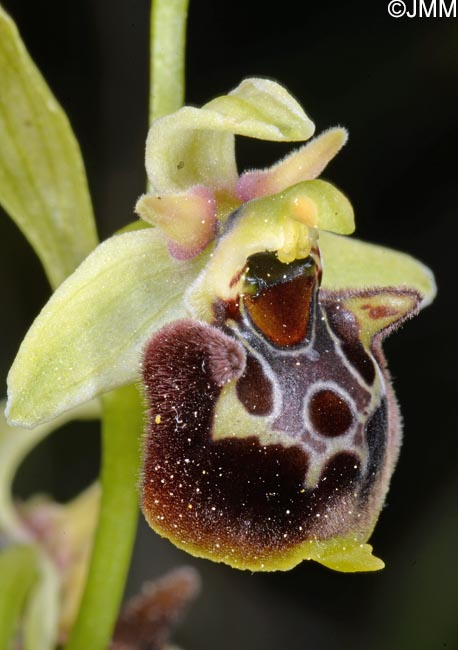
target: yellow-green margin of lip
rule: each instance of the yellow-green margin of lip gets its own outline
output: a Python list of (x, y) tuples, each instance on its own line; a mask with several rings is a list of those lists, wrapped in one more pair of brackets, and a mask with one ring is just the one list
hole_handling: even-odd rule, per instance
[(243, 205), (230, 224), (215, 248), (206, 267), (187, 293), (186, 300), (187, 307), (195, 317), (207, 320), (212, 320), (212, 305), (215, 299), (229, 300), (241, 293), (243, 282), (242, 272), (248, 257), (257, 253), (266, 251), (275, 252), (281, 262), (288, 263), (308, 256), (318, 237), (318, 229), (328, 230), (349, 235), (354, 229), (354, 215), (352, 206), (346, 197), (331, 184), (321, 180), (313, 180), (299, 183), (278, 194), (253, 200)]
[(260, 571), (266, 572), (290, 570), (305, 560), (312, 560), (333, 570), (346, 573), (365, 572), (381, 570), (385, 565), (383, 561), (372, 554), (373, 547), (356, 535), (339, 536), (324, 540), (313, 539), (302, 542), (289, 549), (281, 549), (277, 552), (266, 555), (259, 555), (256, 559), (230, 553), (226, 553), (220, 548), (213, 553), (202, 549), (198, 545), (185, 543), (181, 538), (174, 538), (170, 530), (161, 530), (160, 522), (155, 520), (149, 524), (159, 534), (170, 540), (174, 545), (196, 557), (224, 563), (239, 570)]

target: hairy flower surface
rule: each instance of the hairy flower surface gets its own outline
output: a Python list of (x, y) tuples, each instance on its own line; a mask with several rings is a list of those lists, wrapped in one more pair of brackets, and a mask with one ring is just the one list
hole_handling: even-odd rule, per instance
[(307, 558), (343, 571), (375, 570), (384, 566), (367, 543), (382, 507), (400, 447), (400, 419), (381, 348), (382, 338), (432, 300), (435, 292), (433, 276), (423, 265), (407, 255), (345, 237), (354, 230), (353, 210), (346, 196), (318, 176), (347, 139), (344, 128), (328, 130), (269, 169), (237, 173), (234, 150), (234, 135), (281, 141), (305, 141), (313, 135), (314, 125), (286, 90), (270, 80), (248, 79), (227, 95), (215, 99), (200, 109), (185, 107), (154, 122), (147, 139), (146, 164), (151, 190), (137, 201), (137, 214), (154, 226), (120, 234), (98, 246), (54, 294), (26, 336), (9, 376), (8, 415), (11, 423), (33, 427), (97, 395), (142, 377), (148, 414), (141, 495), (144, 514), (154, 529), (191, 553), (251, 570), (288, 569)]

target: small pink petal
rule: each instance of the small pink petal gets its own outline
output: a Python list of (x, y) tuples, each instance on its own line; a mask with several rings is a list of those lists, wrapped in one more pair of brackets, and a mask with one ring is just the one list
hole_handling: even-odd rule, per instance
[(178, 259), (189, 259), (200, 253), (216, 235), (216, 202), (212, 191), (203, 186), (196, 186), (183, 193), (158, 195), (148, 194), (142, 196), (137, 203), (136, 210), (140, 217), (158, 227), (162, 230), (168, 241), (168, 245), (171, 255)]
[(342, 128), (333, 128), (325, 132), (268, 169), (247, 171), (240, 177), (237, 188), (238, 197), (244, 202), (256, 198), (278, 193), (300, 182), (317, 178), (332, 159), (346, 142), (348, 135), (346, 130)]

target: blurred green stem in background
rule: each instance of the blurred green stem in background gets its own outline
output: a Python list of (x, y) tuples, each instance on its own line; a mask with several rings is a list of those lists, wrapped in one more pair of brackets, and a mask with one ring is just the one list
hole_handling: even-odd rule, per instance
[(188, 5), (188, 0), (157, 0), (152, 2), (151, 19), (150, 97), (149, 116), (150, 124), (157, 119), (180, 108), (184, 102), (185, 82), (185, 57), (186, 25)]
[(141, 399), (135, 386), (126, 386), (108, 394), (103, 398), (102, 441), (102, 501), (87, 581), (79, 613), (68, 644), (68, 650), (91, 648), (91, 650), (105, 650), (109, 644), (121, 601), (135, 537), (138, 514), (138, 500), (137, 485), (140, 461), (140, 445), (143, 426), (143, 411)]

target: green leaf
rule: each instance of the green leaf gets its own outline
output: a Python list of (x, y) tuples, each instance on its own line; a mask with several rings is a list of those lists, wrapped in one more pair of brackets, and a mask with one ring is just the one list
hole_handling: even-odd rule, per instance
[(0, 203), (29, 241), (42, 262), (52, 286), (58, 286), (97, 244), (95, 227), (85, 173), (80, 151), (67, 118), (25, 49), (14, 23), (0, 6)]
[(436, 293), (436, 287), (433, 274), (427, 267), (413, 257), (395, 250), (326, 232), (320, 232), (319, 242), (323, 263), (323, 273), (322, 288), (333, 290), (357, 290), (375, 287), (404, 287), (417, 290), (423, 298), (423, 307), (431, 303)]
[(216, 98), (200, 109), (187, 106), (154, 122), (149, 132), (146, 148), (146, 167), (151, 186), (158, 192), (179, 192), (195, 185), (203, 184), (215, 189), (233, 191), (238, 177), (235, 159), (234, 134), (266, 140), (281, 141), (297, 141), (306, 140), (313, 135), (314, 125), (299, 105), (283, 87), (272, 81), (253, 78), (245, 80), (229, 94)]
[(207, 254), (182, 263), (172, 259), (161, 234), (156, 229), (144, 229), (115, 236), (101, 244), (56, 291), (33, 324), (22, 344), (8, 377), (8, 400), (7, 415), (11, 424), (29, 427), (44, 422), (98, 394), (122, 385), (135, 382), (138, 377), (142, 350), (147, 340), (158, 328), (170, 321), (187, 316), (182, 301), (184, 291), (206, 262)]
[(38, 557), (36, 549), (30, 546), (12, 546), (0, 553), (0, 648), (7, 650), (12, 647), (18, 621), (24, 608), (26, 599), (30, 590), (38, 578)]

